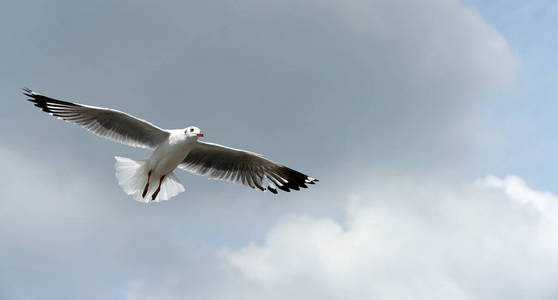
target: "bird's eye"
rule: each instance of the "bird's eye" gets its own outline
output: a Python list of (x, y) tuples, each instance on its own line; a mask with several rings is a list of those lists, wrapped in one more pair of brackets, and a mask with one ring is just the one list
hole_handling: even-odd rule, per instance
[(191, 127), (190, 132), (194, 132), (194, 129), (192, 128)]

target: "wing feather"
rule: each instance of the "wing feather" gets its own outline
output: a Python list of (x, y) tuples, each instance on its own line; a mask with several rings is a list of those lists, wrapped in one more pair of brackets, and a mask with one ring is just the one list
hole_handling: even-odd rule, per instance
[[(318, 180), (269, 160), (257, 154), (248, 151), (231, 148), (211, 143), (197, 142), (191, 151), (178, 167), (198, 175), (207, 176), (214, 179), (227, 180), (240, 183), (255, 189), (266, 190), (264, 182), (266, 180), (270, 182), (278, 188), (284, 191), (297, 190), (308, 187), (305, 183), (316, 183)], [(274, 193), (278, 193), (271, 185), (266, 188)]]
[(97, 135), (131, 146), (137, 147), (154, 149), (169, 136), (168, 132), (148, 122), (116, 110), (91, 106), (59, 100), (47, 97), (34, 92), (29, 89), (24, 89), (24, 93), (35, 106), (55, 117), (81, 126)]

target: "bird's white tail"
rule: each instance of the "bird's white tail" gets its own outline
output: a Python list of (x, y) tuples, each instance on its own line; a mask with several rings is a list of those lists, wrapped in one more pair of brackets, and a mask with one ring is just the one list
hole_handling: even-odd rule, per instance
[(184, 187), (172, 172), (165, 176), (160, 186), (160, 190), (154, 200), (151, 199), (159, 184), (160, 177), (150, 176), (150, 183), (144, 197), (144, 189), (147, 183), (149, 171), (145, 160), (135, 160), (128, 158), (115, 156), (116, 161), (115, 165), (116, 171), (116, 176), (120, 185), (126, 194), (133, 196), (135, 200), (146, 203), (151, 201), (158, 202), (162, 200), (167, 200), (184, 191)]

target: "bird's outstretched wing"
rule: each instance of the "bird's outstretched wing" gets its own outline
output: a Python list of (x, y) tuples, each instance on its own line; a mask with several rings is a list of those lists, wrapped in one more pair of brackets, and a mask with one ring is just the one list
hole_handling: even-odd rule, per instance
[(155, 148), (169, 136), (168, 132), (148, 122), (119, 111), (110, 109), (91, 106), (63, 101), (50, 98), (36, 93), (29, 89), (25, 88), (24, 93), (35, 106), (55, 117), (81, 126), (98, 135), (130, 146), (145, 148)]
[[(184, 160), (178, 167), (198, 175), (205, 175), (215, 179), (227, 180), (237, 182), (253, 188), (257, 188), (264, 191), (264, 180), (268, 180), (278, 188), (284, 191), (297, 190), (301, 188), (306, 188), (308, 184), (314, 184), (317, 180), (299, 172), (266, 159), (257, 154), (242, 150), (235, 149), (211, 143), (196, 142), (191, 151)], [(270, 185), (266, 188), (274, 193), (278, 193), (276, 189)]]

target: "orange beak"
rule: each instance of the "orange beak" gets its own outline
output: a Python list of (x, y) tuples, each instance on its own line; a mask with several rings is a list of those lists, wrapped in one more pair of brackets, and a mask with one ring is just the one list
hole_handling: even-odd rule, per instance
[(200, 133), (197, 134), (198, 137), (203, 137), (204, 135), (204, 134), (200, 132)]

